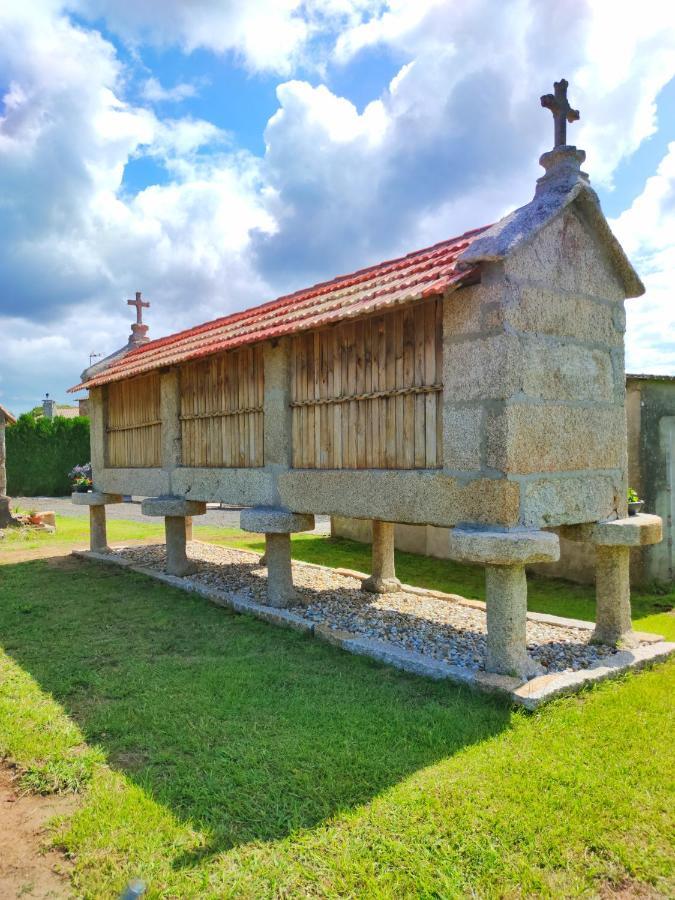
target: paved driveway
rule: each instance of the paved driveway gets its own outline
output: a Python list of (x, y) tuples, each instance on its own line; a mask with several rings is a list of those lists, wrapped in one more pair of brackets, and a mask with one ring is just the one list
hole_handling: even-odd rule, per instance
[[(34, 509), (38, 511), (47, 510), (52, 510), (61, 516), (78, 517), (88, 516), (88, 508), (84, 506), (76, 506), (72, 504), (70, 497), (57, 498), (43, 497), (34, 497), (26, 498), (20, 497), (12, 499), (12, 507), (19, 505), (22, 510)], [(239, 528), (240, 507), (225, 507), (221, 509), (214, 505), (209, 505), (207, 512), (204, 516), (195, 517), (194, 522), (198, 525), (207, 525)], [(108, 518), (149, 522), (153, 520), (143, 515), (141, 511), (140, 499), (136, 498), (133, 502), (107, 505), (106, 512)], [(316, 533), (330, 533), (330, 518), (326, 516), (316, 516)]]

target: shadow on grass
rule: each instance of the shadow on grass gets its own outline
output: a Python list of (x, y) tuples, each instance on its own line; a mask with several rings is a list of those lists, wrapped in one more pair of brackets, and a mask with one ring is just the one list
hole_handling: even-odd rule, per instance
[(309, 638), (224, 611), (199, 598), (159, 584), (137, 574), (68, 558), (61, 561), (35, 561), (4, 566), (0, 590), (0, 633), (5, 650), (57, 700), (80, 727), (89, 743), (101, 745), (110, 763), (177, 816), (208, 833), (208, 845), (203, 851), (177, 859), (176, 866), (197, 864), (204, 855), (219, 853), (247, 841), (274, 841), (364, 803), (417, 770), (493, 736), (509, 726), (510, 710), (503, 702), (474, 694), (462, 688), (413, 677), (350, 655)]

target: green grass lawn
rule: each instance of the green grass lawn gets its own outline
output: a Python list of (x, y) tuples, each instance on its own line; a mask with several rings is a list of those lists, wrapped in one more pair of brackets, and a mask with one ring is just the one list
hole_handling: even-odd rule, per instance
[[(0, 753), (18, 765), (25, 788), (37, 791), (76, 790), (82, 795), (79, 810), (56, 830), (56, 841), (74, 860), (74, 892), (82, 897), (114, 897), (134, 875), (149, 881), (151, 897), (403, 897), (604, 896), (621, 887), (627, 896), (672, 896), (675, 890), (673, 849), (673, 662), (553, 703), (533, 715), (512, 710), (503, 702), (451, 685), (409, 676), (313, 640), (210, 605), (203, 600), (129, 572), (64, 558), (11, 562), (11, 550), (32, 544), (57, 547), (87, 541), (86, 520), (59, 519), (57, 534), (21, 542), (17, 536), (0, 544), (0, 662)], [(402, 580), (479, 597), (483, 590), (479, 570), (400, 553), (397, 567)], [(592, 589), (532, 578), (531, 608), (592, 619)], [(367, 570), (368, 547), (314, 536), (297, 536), (292, 542), (295, 558)], [(673, 595), (641, 593), (635, 603), (637, 625), (674, 636)], [(198, 528), (194, 536), (260, 551), (260, 538), (221, 529)], [(161, 535), (157, 526), (109, 521), (110, 541)]]

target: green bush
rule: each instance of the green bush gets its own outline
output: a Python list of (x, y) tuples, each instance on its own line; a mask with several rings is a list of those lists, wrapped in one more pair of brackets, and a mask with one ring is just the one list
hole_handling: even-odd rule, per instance
[(69, 419), (58, 416), (52, 419), (35, 418), (30, 412), (21, 416), (15, 425), (7, 427), (6, 436), (8, 492), (10, 496), (62, 496), (71, 492), (68, 474), (74, 466), (88, 461), (90, 456), (89, 419), (85, 417)]

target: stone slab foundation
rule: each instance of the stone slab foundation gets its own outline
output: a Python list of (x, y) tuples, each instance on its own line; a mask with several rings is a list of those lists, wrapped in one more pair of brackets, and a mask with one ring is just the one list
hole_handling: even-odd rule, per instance
[[(349, 632), (339, 632), (322, 625), (315, 625), (293, 612), (256, 603), (234, 592), (228, 592), (203, 585), (189, 578), (181, 578), (139, 566), (108, 553), (85, 551), (71, 551), (74, 557), (123, 567), (169, 585), (200, 596), (215, 604), (243, 614), (252, 615), (266, 622), (303, 632), (354, 654), (368, 657), (406, 672), (437, 680), (448, 680), (483, 692), (499, 694), (515, 705), (531, 711), (559, 696), (576, 692), (595, 683), (650, 666), (675, 654), (675, 643), (663, 641), (659, 636), (654, 636), (653, 643), (615, 653), (610, 660), (580, 671), (542, 675), (529, 680), (486, 672), (478, 672), (396, 647), (383, 641), (366, 638)], [(530, 613), (529, 617), (564, 625), (572, 621), (577, 628), (584, 623), (546, 615)], [(402, 589), (424, 594), (420, 588), (402, 585)], [(351, 572), (358, 577), (368, 577), (363, 573)], [(590, 630), (594, 623), (585, 623)]]

